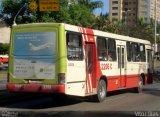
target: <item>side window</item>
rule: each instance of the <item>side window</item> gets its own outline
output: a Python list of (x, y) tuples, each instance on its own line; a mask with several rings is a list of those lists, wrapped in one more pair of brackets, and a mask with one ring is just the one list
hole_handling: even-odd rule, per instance
[(104, 61), (108, 60), (107, 55), (107, 42), (106, 38), (101, 37), (97, 37), (97, 46), (98, 58), (100, 61)]
[(67, 56), (68, 60), (82, 60), (83, 58), (83, 52), (82, 49), (83, 51), (82, 46), (82, 36), (80, 34), (72, 33), (68, 32), (66, 36), (67, 42)]
[(140, 58), (142, 62), (145, 62), (146, 60), (145, 47), (145, 45), (144, 44), (140, 44)]
[(131, 53), (132, 55), (131, 50), (131, 43), (129, 42), (126, 43), (127, 49), (127, 59), (130, 63), (131, 59)]
[(117, 57), (116, 56), (116, 43), (114, 39), (108, 39), (108, 55), (110, 59), (110, 61), (116, 61)]
[(138, 43), (132, 43), (131, 46), (132, 50), (131, 48), (132, 60), (134, 62), (139, 62), (140, 60), (139, 47)]

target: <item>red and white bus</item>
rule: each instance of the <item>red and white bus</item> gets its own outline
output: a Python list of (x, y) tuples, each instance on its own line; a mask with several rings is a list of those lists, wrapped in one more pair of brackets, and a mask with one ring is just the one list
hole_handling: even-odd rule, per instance
[(8, 59), (9, 61), (8, 56), (9, 55), (0, 55), (0, 65), (4, 63), (8, 63)]
[(152, 53), (151, 43), (149, 41), (130, 37), (86, 28), (62, 23), (37, 23), (35, 24), (26, 24), (14, 26), (12, 27), (10, 51), (9, 73), (8, 78), (8, 83), (7, 87), (9, 91), (18, 92), (37, 92), (56, 93), (60, 93), (68, 95), (81, 96), (89, 96), (93, 95), (95, 99), (101, 102), (105, 99), (107, 92), (112, 91), (124, 89), (133, 88), (138, 92), (140, 92), (144, 84), (152, 83), (152, 74), (153, 70)]

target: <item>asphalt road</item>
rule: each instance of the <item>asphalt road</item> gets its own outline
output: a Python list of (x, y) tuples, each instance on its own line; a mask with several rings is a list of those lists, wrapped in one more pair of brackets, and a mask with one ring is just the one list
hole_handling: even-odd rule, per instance
[[(155, 83), (151, 85), (149, 85), (144, 87), (143, 93), (140, 94), (134, 93), (131, 90), (127, 91), (121, 91), (109, 93), (104, 102), (100, 103), (91, 102), (85, 98), (75, 97), (70, 97), (66, 100), (64, 101), (53, 98), (49, 95), (44, 96), (35, 98), (32, 100), (25, 100), (17, 101), (10, 103), (5, 104), (7, 105), (0, 106), (0, 115), (4, 115), (6, 114), (19, 116), (27, 116), (25, 117), (32, 116), (57, 116), (64, 117), (68, 116), (69, 117), (82, 116), (86, 117), (90, 116), (94, 117), (105, 116), (120, 116), (124, 117), (131, 116), (135, 117), (138, 111), (142, 115), (158, 117), (160, 116), (160, 83)], [(18, 97), (22, 97), (27, 95), (22, 95), (20, 93)], [(3, 99), (0, 98), (0, 105), (2, 101), (3, 103)], [(15, 95), (11, 95), (11, 99), (13, 99)], [(28, 94), (28, 96), (33, 96), (30, 94)]]
[(58, 107), (43, 109), (43, 111), (45, 110), (50, 111), (48, 110), (60, 111), (140, 111), (138, 110), (145, 111), (160, 111), (160, 83), (156, 83), (145, 87), (144, 90), (144, 92), (140, 94), (134, 93), (133, 93), (130, 91), (125, 92), (125, 91), (110, 93), (109, 95), (104, 102), (100, 103), (95, 103), (84, 99), (83, 101), (79, 99), (80, 102), (68, 104), (68, 105)]
[[(89, 116), (94, 117), (99, 117), (104, 116), (104, 117), (108, 116), (123, 117), (134, 116), (132, 117), (139, 116), (149, 116), (160, 117), (160, 82), (155, 82), (154, 84), (145, 86), (142, 94), (133, 93), (131, 90), (126, 91), (110, 92), (107, 96), (105, 101), (101, 103), (98, 103), (92, 102), (86, 98), (76, 97), (70, 97), (65, 100), (60, 100), (56, 98), (52, 98), (52, 96), (47, 94), (48, 95), (43, 95), (23, 94), (13, 94), (9, 92), (5, 91), (6, 79), (6, 74), (5, 72), (1, 72), (0, 77), (0, 90), (1, 88), (0, 95), (0, 116), (5, 117), (27, 117), (31, 116), (35, 117), (46, 117), (51, 116), (66, 117), (82, 117), (80, 116), (87, 117)], [(141, 115), (136, 115), (137, 113)]]

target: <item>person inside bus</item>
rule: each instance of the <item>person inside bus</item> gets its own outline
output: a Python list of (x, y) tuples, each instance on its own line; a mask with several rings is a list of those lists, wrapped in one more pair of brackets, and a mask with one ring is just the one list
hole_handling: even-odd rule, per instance
[(103, 60), (107, 61), (105, 60), (107, 60), (107, 56), (105, 52), (102, 53)]
[(108, 53), (108, 60), (111, 61), (112, 61), (111, 53)]

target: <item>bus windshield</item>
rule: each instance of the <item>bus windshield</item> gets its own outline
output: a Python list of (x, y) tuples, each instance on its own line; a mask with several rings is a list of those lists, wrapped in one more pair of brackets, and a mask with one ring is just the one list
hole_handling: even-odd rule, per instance
[(56, 52), (56, 32), (15, 32), (14, 37), (14, 54), (13, 52), (14, 60), (14, 76), (17, 78), (33, 78), (44, 79), (49, 78), (49, 79), (54, 77), (55, 64)]

